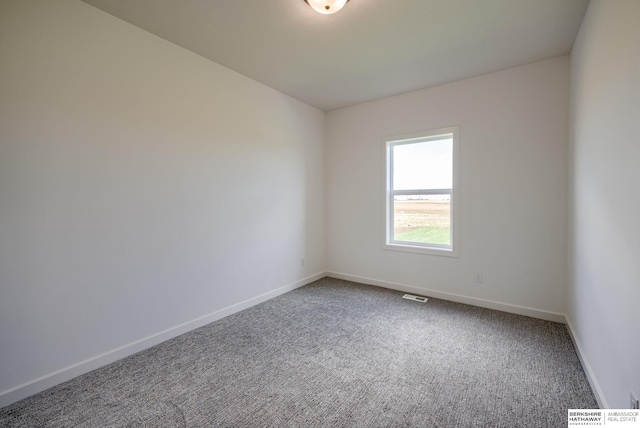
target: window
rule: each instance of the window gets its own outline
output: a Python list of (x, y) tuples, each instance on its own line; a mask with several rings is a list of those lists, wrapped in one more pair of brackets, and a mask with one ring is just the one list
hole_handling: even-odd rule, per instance
[(385, 164), (386, 172), (384, 249), (450, 256), (457, 256), (457, 202), (456, 187), (458, 130), (454, 127), (405, 136), (393, 137), (385, 140)]

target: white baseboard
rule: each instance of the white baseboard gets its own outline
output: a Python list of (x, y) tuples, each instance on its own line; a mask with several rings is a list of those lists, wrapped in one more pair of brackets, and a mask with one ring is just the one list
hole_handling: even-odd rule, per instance
[(566, 318), (564, 314), (557, 313), (541, 310), (510, 304), (444, 292), (384, 281), (369, 278), (329, 271), (326, 275), (333, 278), (341, 279), (411, 293), (460, 303), (522, 315), (540, 319), (562, 323), (566, 323)]
[(569, 316), (566, 316), (566, 322), (570, 336), (572, 340), (581, 364), (598, 404), (600, 409), (608, 409), (609, 407), (591, 367), (587, 359), (583, 349), (574, 329)]
[(7, 406), (15, 402), (86, 373), (141, 351), (205, 325), (303, 286), (327, 276), (324, 271), (287, 285), (238, 303), (157, 333), (83, 361), (25, 383), (0, 393), (0, 408)]

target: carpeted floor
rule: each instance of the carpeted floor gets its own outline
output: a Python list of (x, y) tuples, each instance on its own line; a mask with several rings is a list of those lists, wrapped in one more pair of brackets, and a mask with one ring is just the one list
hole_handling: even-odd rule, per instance
[(564, 325), (435, 299), (422, 303), (401, 299), (401, 292), (325, 278), (65, 383), (0, 410), (0, 427), (396, 427), (567, 427), (567, 408), (598, 408)]

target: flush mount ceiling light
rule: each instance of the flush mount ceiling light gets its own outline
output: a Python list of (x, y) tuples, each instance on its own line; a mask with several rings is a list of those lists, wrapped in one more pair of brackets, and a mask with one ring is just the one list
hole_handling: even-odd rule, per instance
[(332, 14), (340, 11), (349, 0), (303, 0), (308, 4), (316, 11), (322, 14)]

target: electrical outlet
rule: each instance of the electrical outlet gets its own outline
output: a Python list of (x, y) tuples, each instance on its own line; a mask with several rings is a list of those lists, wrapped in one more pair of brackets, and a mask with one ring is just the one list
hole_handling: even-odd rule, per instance
[(630, 394), (630, 408), (633, 409), (640, 409), (640, 404), (638, 400), (634, 395), (632, 391)]
[(483, 274), (481, 272), (477, 272), (475, 273), (474, 282), (477, 283), (483, 283)]
[(304, 267), (305, 265), (305, 260), (306, 259), (302, 258), (300, 260), (300, 267)]

